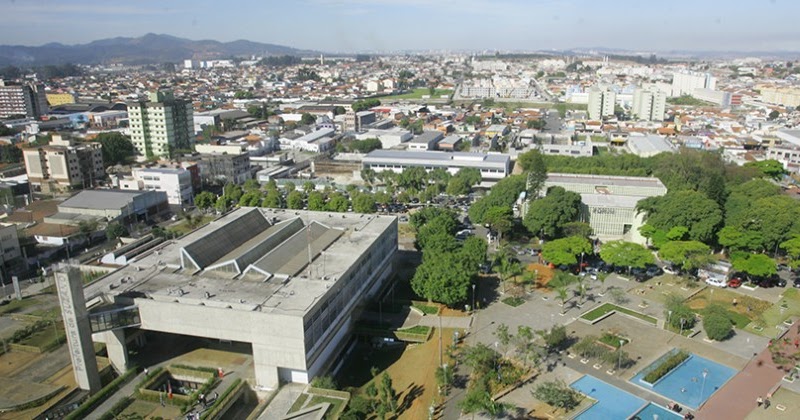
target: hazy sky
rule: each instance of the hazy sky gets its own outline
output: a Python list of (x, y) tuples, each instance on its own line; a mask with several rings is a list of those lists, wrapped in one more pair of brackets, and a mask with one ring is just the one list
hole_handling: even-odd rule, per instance
[(243, 39), (325, 51), (481, 49), (521, 50), (554, 49), (597, 46), (645, 51), (685, 50), (800, 50), (800, 0), (375, 0), (131, 0), (125, 1), (63, 0), (0, 0), (6, 3), (1, 6), (0, 44), (40, 45), (51, 42), (72, 44), (119, 36), (140, 36), (149, 32), (168, 34), (193, 39), (213, 39), (224, 41)]

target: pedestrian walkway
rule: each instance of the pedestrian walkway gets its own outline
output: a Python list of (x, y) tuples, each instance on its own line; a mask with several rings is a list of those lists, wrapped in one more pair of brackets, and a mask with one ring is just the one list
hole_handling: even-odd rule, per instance
[(438, 328), (440, 324), (443, 329), (458, 329), (465, 330), (469, 329), (472, 323), (472, 317), (463, 317), (441, 316), (424, 316), (419, 321), (417, 325), (426, 326)]
[[(769, 348), (762, 351), (748, 363), (742, 371), (735, 376), (723, 387), (712, 396), (701, 408), (697, 415), (697, 419), (736, 419), (745, 418), (751, 411), (757, 407), (757, 401), (758, 397), (766, 398), (776, 387), (782, 379), (784, 372), (776, 367), (772, 360)], [(796, 322), (785, 336), (791, 341), (799, 339), (798, 329), (800, 322)]]
[(304, 392), (306, 385), (294, 383), (290, 383), (281, 387), (262, 413), (258, 418), (260, 420), (273, 420), (282, 419), (287, 414), (298, 397)]

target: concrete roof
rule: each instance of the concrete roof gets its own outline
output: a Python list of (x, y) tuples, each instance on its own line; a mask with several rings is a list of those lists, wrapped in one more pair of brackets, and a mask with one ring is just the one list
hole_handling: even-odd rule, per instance
[(635, 208), (637, 203), (641, 200), (648, 197), (640, 196), (628, 196), (609, 194), (581, 194), (581, 199), (584, 204), (591, 207), (606, 207), (629, 208)]
[(600, 175), (568, 174), (562, 173), (550, 173), (546, 182), (559, 183), (564, 183), (585, 184), (590, 183), (611, 186), (653, 187), (666, 188), (658, 178), (652, 177), (630, 177), (622, 176)]
[(395, 159), (403, 161), (408, 160), (437, 161), (444, 163), (451, 161), (469, 161), (499, 163), (504, 163), (510, 161), (510, 156), (505, 154), (493, 154), (466, 152), (419, 151), (383, 150), (376, 150), (367, 154), (365, 161), (370, 158), (375, 159)]
[(676, 150), (672, 144), (667, 140), (658, 136), (630, 136), (628, 140), (628, 144), (631, 149), (638, 153), (655, 154), (663, 152), (675, 152)]
[[(135, 294), (156, 300), (196, 306), (201, 304), (205, 306), (297, 316), (303, 316), (345, 274), (353, 272), (360, 257), (389, 229), (396, 229), (396, 217), (348, 213), (314, 212), (259, 208), (240, 208), (179, 239), (166, 242), (137, 257), (128, 265), (98, 280), (87, 287), (85, 293), (88, 301), (99, 295)], [(193, 248), (194, 254), (214, 251), (203, 259), (204, 270), (199, 270), (191, 264), (184, 268), (181, 261), (182, 252), (187, 248)], [(214, 269), (214, 265), (229, 258), (245, 263), (256, 259), (249, 267), (262, 266), (240, 274), (228, 269)], [(267, 229), (299, 224), (301, 228), (285, 230), (285, 234), (265, 233)], [(231, 242), (219, 239), (215, 232), (222, 232)], [(256, 229), (252, 222), (260, 217), (264, 220)], [(308, 264), (309, 247), (311, 251), (311, 265)]]

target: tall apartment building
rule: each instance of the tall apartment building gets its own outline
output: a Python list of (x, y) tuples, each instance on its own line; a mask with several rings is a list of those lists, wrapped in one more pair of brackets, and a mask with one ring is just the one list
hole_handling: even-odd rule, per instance
[(636, 89), (633, 96), (632, 111), (633, 117), (640, 120), (655, 121), (663, 121), (666, 107), (666, 94), (656, 88), (648, 89)]
[(36, 118), (48, 113), (49, 109), (44, 87), (42, 84), (27, 83), (21, 84), (8, 84), (0, 78), (0, 118), (6, 118), (17, 115), (23, 115), (30, 118)]
[(684, 95), (693, 95), (696, 88), (697, 89), (715, 89), (716, 85), (716, 78), (708, 73), (680, 72), (673, 74), (672, 89), (672, 96), (676, 97)]
[(614, 115), (614, 111), (616, 99), (616, 93), (612, 91), (595, 87), (589, 92), (588, 105), (588, 110), (590, 119), (595, 120), (602, 120), (603, 117)]
[(191, 102), (175, 98), (172, 92), (168, 90), (160, 90), (150, 93), (148, 101), (132, 102), (128, 104), (128, 112), (132, 141), (138, 155), (148, 158), (155, 157), (170, 157), (178, 150), (190, 150), (193, 142), (193, 111)]
[(60, 135), (54, 135), (50, 145), (40, 147), (23, 149), (23, 155), (27, 174), (31, 185), (46, 193), (63, 191), (75, 188), (91, 187), (106, 176), (103, 164), (102, 147), (101, 143), (87, 143), (75, 144), (71, 139), (62, 139)]

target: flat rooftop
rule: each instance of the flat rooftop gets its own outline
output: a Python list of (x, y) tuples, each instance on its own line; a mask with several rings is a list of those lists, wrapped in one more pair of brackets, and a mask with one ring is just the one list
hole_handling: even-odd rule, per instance
[(66, 200), (59, 204), (59, 208), (73, 208), (96, 209), (100, 210), (107, 209), (121, 209), (133, 201), (135, 197), (145, 195), (150, 193), (150, 191), (118, 190), (84, 190)]
[(359, 259), (386, 231), (396, 228), (396, 217), (349, 213), (314, 212), (259, 208), (240, 208), (177, 240), (168, 241), (133, 259), (129, 264), (89, 285), (85, 291), (87, 302), (100, 295), (110, 297), (121, 294), (142, 296), (158, 301), (299, 316), (303, 316)]
[(565, 183), (574, 184), (587, 184), (611, 186), (650, 187), (655, 188), (666, 188), (658, 178), (654, 177), (631, 177), (621, 176), (599, 175), (571, 174), (559, 173), (549, 173), (547, 183), (557, 183), (561, 184)]
[(421, 151), (382, 150), (376, 150), (367, 154), (364, 159), (399, 160), (428, 161), (437, 161), (443, 163), (450, 161), (472, 161), (498, 163), (505, 163), (510, 160), (510, 156), (505, 154), (495, 154), (464, 152)]

